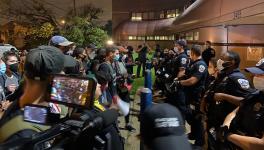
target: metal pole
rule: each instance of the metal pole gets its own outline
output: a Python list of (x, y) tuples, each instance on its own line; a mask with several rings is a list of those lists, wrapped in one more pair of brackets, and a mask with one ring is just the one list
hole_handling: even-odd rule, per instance
[[(152, 93), (150, 89), (148, 88), (144, 88), (141, 90), (141, 94), (140, 96), (141, 100), (140, 105), (141, 106), (140, 109), (140, 116), (139, 121), (141, 121), (140, 118), (141, 118), (144, 111), (148, 106), (152, 105)], [(140, 150), (144, 150), (144, 145), (142, 141), (140, 141)], [(140, 122), (140, 133), (142, 130), (142, 125)]]

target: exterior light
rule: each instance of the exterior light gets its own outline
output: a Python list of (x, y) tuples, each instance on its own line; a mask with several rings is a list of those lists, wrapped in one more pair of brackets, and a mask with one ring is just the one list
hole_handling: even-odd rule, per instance
[(113, 45), (115, 43), (111, 40), (108, 40), (107, 43), (107, 45)]

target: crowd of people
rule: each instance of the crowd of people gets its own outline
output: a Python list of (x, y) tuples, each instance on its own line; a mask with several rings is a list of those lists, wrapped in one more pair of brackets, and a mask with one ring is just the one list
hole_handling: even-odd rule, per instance
[(165, 96), (165, 102), (174, 106), (179, 109), (183, 118), (191, 127), (191, 132), (187, 135), (189, 140), (194, 140), (193, 149), (264, 149), (264, 126), (263, 105), (264, 100), (262, 99), (264, 64), (263, 59), (254, 67), (244, 69), (253, 75), (253, 85), (240, 70), (240, 57), (238, 53), (229, 50), (221, 54), (220, 58), (216, 60), (216, 52), (211, 46), (211, 42), (206, 40), (205, 44), (206, 48), (202, 51), (202, 47), (198, 45), (194, 45), (189, 49), (186, 40), (182, 39), (175, 42), (173, 49), (167, 49), (161, 50), (158, 44), (153, 60), (156, 73), (156, 80), (153, 88), (160, 92), (159, 94)]
[[(79, 77), (84, 77), (95, 78), (98, 84), (95, 93), (94, 106), (97, 111), (104, 111), (108, 109), (117, 108), (117, 104), (120, 99), (128, 103), (130, 102), (130, 95), (133, 79), (133, 70), (134, 62), (132, 54), (133, 50), (132, 47), (125, 49), (120, 46), (107, 46), (104, 48), (98, 48), (93, 44), (88, 44), (81, 47), (77, 46), (72, 42), (61, 36), (53, 36), (47, 44), (46, 46), (40, 46), (34, 49), (21, 52), (9, 51), (5, 52), (1, 58), (0, 67), (1, 72), (0, 79), (1, 94), (0, 107), (1, 110), (0, 115), (0, 142), (2, 143), (25, 137), (30, 137), (36, 132), (46, 131), (47, 127), (44, 128), (34, 124), (23, 121), (23, 108), (29, 104), (37, 104), (51, 107), (52, 113), (58, 113), (61, 117), (65, 117), (70, 112), (70, 108), (65, 106), (48, 102), (47, 101), (50, 90), (51, 78), (56, 74), (60, 74), (73, 75)], [(133, 133), (135, 130), (130, 121), (129, 114), (125, 114), (125, 129)], [(113, 144), (113, 149), (122, 149), (123, 145), (121, 143), (122, 140), (117, 132), (114, 138), (117, 138), (117, 144)], [(7, 125), (12, 126), (12, 130), (6, 130)]]
[[(190, 49), (185, 39), (176, 40), (172, 49), (163, 49), (157, 43), (151, 63), (156, 75), (153, 91), (159, 91), (160, 95), (165, 96), (165, 104), (158, 104), (148, 107), (140, 120), (142, 124), (141, 138), (147, 149), (187, 149), (260, 149), (264, 149), (264, 93), (262, 92), (264, 83), (264, 59), (260, 60), (257, 66), (245, 69), (254, 76), (252, 84), (239, 69), (240, 63), (240, 55), (233, 51), (225, 51), (218, 60), (209, 40), (205, 42), (205, 50), (199, 45), (193, 45)], [(98, 83), (95, 93), (94, 107), (99, 111), (104, 111), (108, 109), (117, 109), (119, 99), (130, 103), (130, 93), (134, 77), (141, 77), (141, 69), (144, 77), (148, 52), (152, 50), (146, 42), (134, 49), (139, 58), (133, 58), (134, 47), (117, 45), (98, 48), (92, 43), (76, 47), (74, 43), (61, 36), (53, 36), (47, 44), (28, 51), (15, 52), (10, 50), (4, 53), (0, 61), (0, 119), (0, 143), (11, 141), (21, 138), (32, 136), (36, 133), (44, 131), (50, 127), (23, 121), (23, 108), (29, 104), (35, 104), (48, 106), (62, 118), (72, 111), (68, 107), (47, 102), (51, 79), (53, 74), (66, 74), (84, 77), (96, 78)], [(118, 133), (118, 129), (113, 126), (110, 130), (113, 135), (114, 142), (112, 148), (116, 150), (123, 149), (122, 140)], [(135, 130), (130, 121), (130, 116), (128, 112), (125, 116), (125, 129), (131, 132)], [(186, 137), (185, 133), (185, 121), (190, 125), (191, 131)], [(132, 68), (137, 65), (137, 71), (135, 76)], [(192, 147), (187, 139), (195, 141)]]

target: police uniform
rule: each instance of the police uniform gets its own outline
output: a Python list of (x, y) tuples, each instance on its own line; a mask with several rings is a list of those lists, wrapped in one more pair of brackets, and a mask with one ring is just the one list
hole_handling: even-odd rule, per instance
[[(237, 106), (224, 100), (220, 102), (216, 102), (213, 97), (214, 93), (223, 93), (235, 96), (241, 97), (245, 97), (250, 94), (256, 91), (250, 84), (246, 77), (241, 73), (239, 69), (234, 69), (234, 70), (228, 73), (222, 72), (218, 75), (218, 77), (215, 82), (210, 86), (214, 86), (209, 90), (211, 90), (213, 94), (211, 94), (211, 96), (206, 97), (208, 108), (207, 118), (208, 118), (207, 122), (207, 126), (208, 130), (212, 133), (218, 131), (224, 120), (227, 115), (234, 110)], [(209, 146), (218, 147), (220, 143), (215, 143), (215, 140), (211, 140), (212, 137), (209, 133)]]
[(203, 127), (201, 121), (201, 119), (197, 118), (198, 114), (198, 111), (200, 107), (200, 102), (201, 96), (204, 91), (205, 82), (208, 74), (207, 70), (207, 66), (205, 62), (201, 59), (198, 59), (190, 64), (190, 67), (188, 71), (187, 72), (188, 77), (195, 77), (199, 80), (198, 81), (196, 84), (189, 87), (186, 87), (186, 91), (185, 95), (187, 99), (187, 103), (192, 104), (194, 104), (194, 108), (189, 107), (187, 110), (186, 117), (187, 122), (191, 125), (191, 135), (193, 135), (193, 137), (197, 146), (202, 146), (203, 144)]
[(201, 95), (205, 88), (205, 82), (208, 74), (207, 70), (207, 66), (205, 62), (201, 59), (195, 61), (190, 64), (190, 68), (188, 69), (187, 74), (188, 78), (192, 77), (196, 77), (198, 80), (198, 82), (194, 85), (191, 86), (187, 88), (186, 95), (188, 99), (188, 103), (199, 102), (201, 97)]
[[(255, 90), (250, 84), (246, 77), (241, 73), (239, 69), (235, 69), (232, 72), (228, 73), (222, 73), (219, 78), (221, 78), (214, 84), (217, 84), (214, 89), (214, 93), (223, 93), (239, 97), (245, 97), (251, 93), (253, 93)], [(219, 102), (215, 102), (211, 97), (210, 104), (208, 115), (208, 127), (213, 127), (218, 128), (223, 122), (226, 116), (236, 108), (236, 105), (233, 104), (226, 101)]]
[(174, 73), (174, 77), (178, 77), (177, 76), (180, 70), (180, 68), (184, 68), (186, 69), (188, 65), (188, 56), (184, 53), (186, 52), (183, 52), (179, 54), (174, 61), (174, 67), (173, 65), (174, 70), (173, 75)]
[[(175, 106), (181, 111), (183, 118), (184, 119), (185, 119), (186, 107), (186, 101), (185, 97), (184, 90), (183, 88), (178, 88), (176, 92), (169, 96), (168, 100), (168, 104), (169, 103)], [(173, 69), (172, 78), (176, 78), (181, 68), (187, 69), (188, 63), (188, 58), (184, 51), (183, 53), (182, 51), (174, 60), (173, 63)]]

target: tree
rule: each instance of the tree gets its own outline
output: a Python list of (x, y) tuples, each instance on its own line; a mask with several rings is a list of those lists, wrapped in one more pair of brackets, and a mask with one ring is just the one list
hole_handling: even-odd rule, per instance
[(83, 46), (85, 44), (92, 43), (98, 46), (99, 47), (103, 47), (108, 37), (106, 32), (102, 29), (92, 24), (85, 19), (83, 18), (78, 17), (74, 17), (70, 22), (68, 22), (62, 30), (61, 33), (70, 40), (74, 42), (79, 46)]
[(45, 23), (40, 26), (33, 26), (27, 29), (29, 30), (25, 31), (26, 46), (28, 48), (33, 48), (42, 45), (47, 45), (50, 39), (54, 32), (55, 28), (52, 24), (48, 23)]
[(108, 19), (107, 24), (105, 24), (103, 28), (106, 32), (107, 30), (107, 34), (110, 36), (112, 36), (112, 22), (113, 21), (109, 20)]
[(79, 17), (84, 19), (89, 22), (93, 23), (93, 21), (99, 18), (99, 17), (103, 12), (102, 8), (98, 8), (96, 7), (91, 3), (86, 5), (85, 5), (77, 8), (76, 10), (76, 14), (74, 13), (74, 9), (71, 9), (68, 14), (68, 19), (74, 18), (75, 17)]
[(16, 18), (16, 22), (22, 21), (28, 23), (29, 25), (40, 26), (45, 23), (48, 22), (54, 26), (57, 26), (58, 24), (54, 14), (51, 9), (48, 9), (45, 4), (45, 1), (35, 0), (2, 0), (1, 2), (5, 5), (1, 6), (6, 8), (1, 8), (5, 10), (5, 14), (10, 17), (12, 18)]

